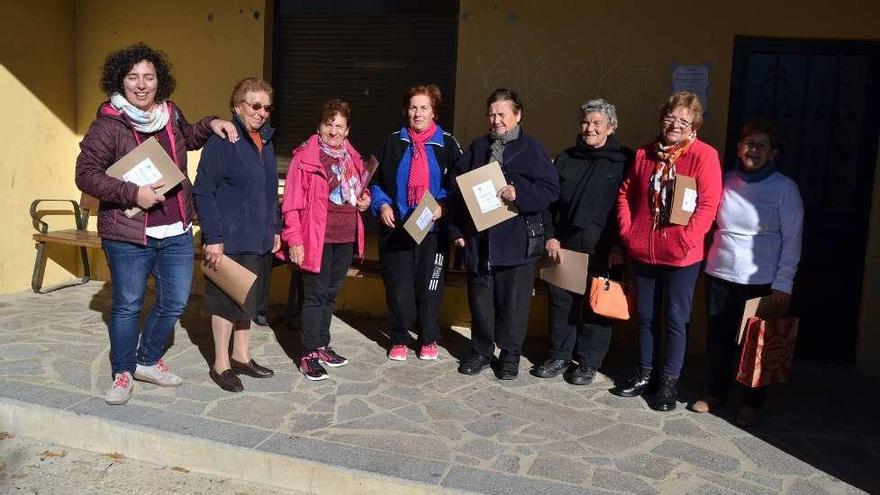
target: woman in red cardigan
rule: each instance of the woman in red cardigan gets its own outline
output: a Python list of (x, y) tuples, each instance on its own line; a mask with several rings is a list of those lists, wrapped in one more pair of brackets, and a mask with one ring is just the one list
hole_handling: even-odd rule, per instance
[[(676, 408), (676, 386), (684, 358), (694, 289), (704, 255), (704, 238), (714, 221), (721, 194), (721, 169), (717, 151), (696, 137), (703, 120), (703, 108), (697, 96), (692, 92), (682, 91), (672, 95), (662, 107), (659, 115), (660, 135), (655, 141), (639, 148), (618, 194), (618, 217), (621, 241), (634, 261), (638, 306), (639, 360), (636, 376), (610, 390), (616, 395), (627, 397), (642, 395), (648, 388), (652, 375), (659, 378), (659, 388), (651, 407), (662, 412)], [(674, 225), (669, 222), (675, 179), (678, 174), (695, 178), (697, 189), (695, 207), (687, 225)], [(660, 316), (664, 297), (668, 302), (666, 313), (666, 345), (661, 362)]]

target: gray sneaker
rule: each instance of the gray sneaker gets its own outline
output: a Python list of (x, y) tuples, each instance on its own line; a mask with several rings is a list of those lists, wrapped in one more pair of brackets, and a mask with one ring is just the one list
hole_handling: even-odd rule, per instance
[(151, 366), (145, 366), (138, 364), (134, 375), (135, 379), (152, 383), (160, 386), (173, 387), (181, 385), (183, 380), (178, 376), (170, 372), (163, 359), (159, 359), (157, 363)]
[(105, 397), (105, 402), (110, 405), (122, 405), (128, 402), (130, 397), (133, 383), (131, 374), (129, 372), (117, 373), (111, 388), (109, 389)]

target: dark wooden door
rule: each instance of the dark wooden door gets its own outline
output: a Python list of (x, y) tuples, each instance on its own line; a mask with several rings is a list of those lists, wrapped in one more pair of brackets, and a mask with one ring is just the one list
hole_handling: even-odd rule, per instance
[(797, 357), (801, 359), (849, 364), (854, 362), (864, 263), (880, 118), (880, 43), (752, 38), (737, 37), (735, 43), (725, 168), (732, 168), (736, 159), (736, 145), (742, 125), (754, 116), (768, 116), (778, 121), (783, 129), (786, 146), (777, 159), (781, 170), (799, 184), (805, 207), (803, 253), (794, 289), (793, 312), (800, 317)]

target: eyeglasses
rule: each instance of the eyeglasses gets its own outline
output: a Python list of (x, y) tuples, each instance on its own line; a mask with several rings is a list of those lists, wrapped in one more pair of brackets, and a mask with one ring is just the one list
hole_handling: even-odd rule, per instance
[(274, 109), (274, 105), (263, 105), (259, 102), (251, 103), (244, 101), (243, 103), (254, 111), (258, 111), (262, 109), (266, 111), (267, 113), (271, 113)]
[(662, 121), (665, 125), (670, 126), (676, 124), (680, 125), (682, 128), (686, 129), (690, 127), (693, 123), (684, 119), (675, 117), (668, 114)]
[(750, 148), (760, 152), (766, 151), (770, 149), (771, 145), (767, 143), (762, 142), (750, 141), (741, 141), (740, 144), (743, 148), (748, 149)]

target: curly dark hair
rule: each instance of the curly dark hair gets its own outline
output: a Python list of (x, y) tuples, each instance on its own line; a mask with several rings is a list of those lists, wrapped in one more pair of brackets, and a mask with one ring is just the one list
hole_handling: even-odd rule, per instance
[(347, 124), (350, 126), (351, 107), (349, 103), (340, 99), (332, 99), (323, 102), (317, 112), (318, 126), (331, 121), (338, 115), (346, 119)]
[(117, 92), (124, 95), (124, 89), (123, 82), (125, 77), (135, 65), (144, 60), (151, 62), (156, 70), (158, 82), (156, 101), (160, 102), (166, 100), (173, 93), (176, 83), (174, 78), (171, 74), (171, 65), (163, 52), (154, 49), (141, 42), (108, 54), (105, 60), (102, 69), (100, 84), (101, 89), (109, 96)]

